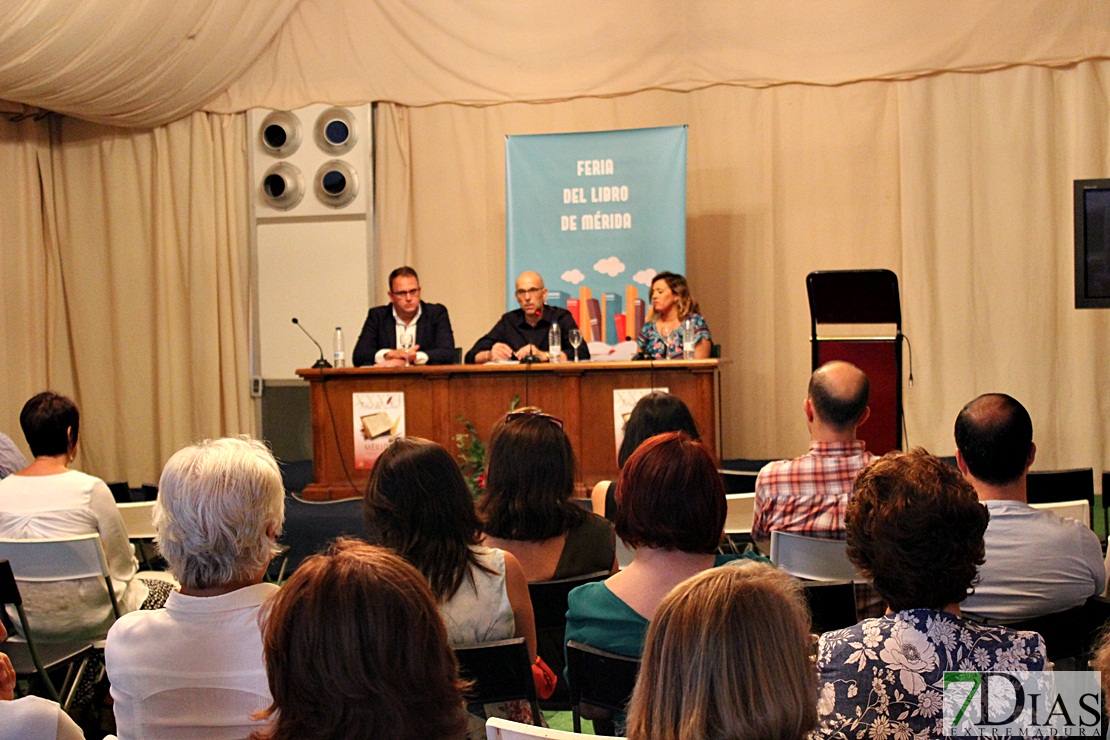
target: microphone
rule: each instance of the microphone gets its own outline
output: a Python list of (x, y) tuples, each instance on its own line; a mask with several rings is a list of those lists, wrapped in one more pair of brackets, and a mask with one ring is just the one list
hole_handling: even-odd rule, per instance
[(297, 318), (293, 316), (292, 323), (298, 326), (301, 330), (317, 347), (320, 353), (319, 359), (311, 366), (316, 369), (333, 368), (332, 364), (326, 360), (321, 346), (303, 326), (299, 322)]

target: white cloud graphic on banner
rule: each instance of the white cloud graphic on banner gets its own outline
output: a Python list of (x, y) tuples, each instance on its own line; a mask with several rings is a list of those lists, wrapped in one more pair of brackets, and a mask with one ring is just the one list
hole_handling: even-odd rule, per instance
[(625, 266), (616, 256), (603, 259), (594, 264), (593, 269), (598, 272), (609, 276), (610, 277), (615, 277), (625, 271)]
[(657, 274), (655, 270), (651, 268), (647, 268), (636, 273), (633, 277), (634, 282), (650, 287), (653, 278)]
[(573, 269), (565, 272), (561, 275), (561, 279), (572, 284), (577, 285), (583, 281), (585, 277), (581, 271), (577, 269)]

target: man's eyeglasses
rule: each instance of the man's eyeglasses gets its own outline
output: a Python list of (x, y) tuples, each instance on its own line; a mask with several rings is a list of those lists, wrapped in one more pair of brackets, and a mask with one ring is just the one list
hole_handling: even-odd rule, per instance
[(506, 424), (519, 419), (538, 418), (542, 418), (551, 422), (560, 428), (563, 428), (563, 420), (545, 413), (537, 411), (515, 411), (507, 414), (505, 418)]
[(390, 295), (399, 298), (404, 298), (415, 297), (419, 295), (421, 289), (418, 287), (413, 289), (405, 291), (398, 291), (396, 292), (390, 291)]
[(515, 293), (517, 297), (532, 296), (536, 295), (544, 290), (544, 288), (536, 287), (531, 288), (523, 289), (517, 289)]

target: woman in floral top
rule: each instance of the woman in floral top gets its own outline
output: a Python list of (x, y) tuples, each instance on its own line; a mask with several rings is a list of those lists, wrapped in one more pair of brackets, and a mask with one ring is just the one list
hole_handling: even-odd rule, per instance
[(699, 313), (699, 305), (692, 299), (685, 277), (665, 270), (655, 275), (651, 284), (652, 318), (645, 322), (637, 340), (639, 355), (651, 359), (682, 358), (684, 349), (684, 323), (689, 317), (694, 323), (695, 359), (707, 359), (710, 355), (712, 341), (707, 323)]
[(860, 572), (869, 578), (890, 608), (886, 615), (843, 630), (825, 633), (818, 642), (820, 728), (816, 737), (906, 740), (947, 735), (943, 717), (944, 671), (1045, 670), (1047, 662), (1044, 643), (1039, 634), (971, 623), (961, 618), (959, 604), (968, 595), (984, 556), (983, 536), (989, 515), (959, 471), (918, 448), (910, 453), (889, 453), (860, 472), (846, 516), (848, 555)]

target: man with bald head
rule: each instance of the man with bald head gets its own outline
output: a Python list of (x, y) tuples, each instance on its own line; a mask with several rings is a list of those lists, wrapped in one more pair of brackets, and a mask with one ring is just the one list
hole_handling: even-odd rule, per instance
[(962, 610), (995, 620), (1014, 621), (1061, 611), (1083, 604), (1088, 597), (1104, 591), (1106, 576), (1100, 544), (1094, 532), (1079, 522), (1032, 508), (1027, 504), (1027, 474), (1036, 454), (1030, 415), (1020, 403), (1006, 394), (992, 393), (979, 396), (961, 410), (954, 425), (958, 466), (988, 510), (990, 518), (985, 536), (985, 557), (974, 592), (961, 605)]
[[(570, 329), (576, 329), (577, 325), (571, 313), (565, 309), (545, 304), (547, 292), (542, 277), (537, 273), (528, 270), (517, 277), (515, 297), (521, 307), (504, 314), (498, 322), (486, 335), (479, 339), (466, 355), (465, 362), (472, 364), (482, 364), (492, 361), (523, 360), (549, 362), (548, 334), (553, 323), (560, 326), (562, 351), (558, 359), (565, 361), (573, 348), (569, 341)], [(589, 360), (589, 348), (584, 343), (578, 350), (579, 358)]]
[(773, 529), (819, 537), (841, 539), (845, 538), (844, 513), (857, 473), (875, 458), (856, 435), (857, 428), (869, 418), (869, 379), (859, 368), (847, 362), (835, 361), (822, 365), (811, 375), (807, 396), (803, 405), (811, 440), (808, 452), (801, 457), (768, 463), (757, 476), (752, 538), (766, 544)]

